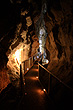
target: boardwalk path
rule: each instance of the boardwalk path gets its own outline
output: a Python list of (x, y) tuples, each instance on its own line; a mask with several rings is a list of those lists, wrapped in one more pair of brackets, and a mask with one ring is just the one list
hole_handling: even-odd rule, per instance
[(40, 84), (38, 79), (35, 77), (38, 76), (38, 66), (39, 65), (35, 64), (34, 65), (24, 77), (25, 78), (25, 82), (24, 95), (21, 101), (20, 102), (19, 106), (18, 107), (19, 110), (52, 110), (54, 107), (52, 102), (50, 98), (48, 98), (46, 94), (42, 91), (42, 88)]
[[(23, 95), (22, 96), (20, 86), (17, 90), (11, 83), (0, 95), (0, 110), (54, 110), (52, 109), (56, 110), (54, 106), (54, 105), (49, 97), (47, 97), (46, 93), (42, 91), (42, 87), (39, 81), (36, 77), (37, 75), (38, 77), (38, 65), (35, 63), (34, 65), (24, 77), (25, 81), (24, 81), (25, 83), (23, 91)], [(17, 84), (18, 87), (18, 83), (14, 83)]]

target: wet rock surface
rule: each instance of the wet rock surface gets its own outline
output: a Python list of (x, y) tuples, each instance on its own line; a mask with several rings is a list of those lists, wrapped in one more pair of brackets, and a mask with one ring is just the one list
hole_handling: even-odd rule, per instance
[[(46, 46), (47, 59), (50, 61), (47, 67), (48, 71), (49, 70), (58, 77), (66, 83), (68, 83), (72, 88), (73, 86), (72, 82), (73, 78), (73, 1), (71, 0), (48, 0), (46, 1), (47, 5), (47, 12), (46, 12), (44, 17), (45, 25), (47, 31)], [(39, 1), (33, 0), (33, 2), (30, 0), (28, 4), (26, 1), (26, 5), (19, 5), (17, 2), (10, 4), (10, 0), (8, 3), (6, 1), (5, 3), (8, 4), (4, 7), (7, 8), (7, 11), (3, 8), (3, 10), (1, 14), (2, 15), (0, 19), (1, 19), (1, 21), (0, 23), (2, 27), (1, 30), (2, 28), (0, 39), (0, 67), (2, 72), (2, 68), (6, 67), (6, 65), (8, 61), (8, 56), (14, 48), (17, 48), (17, 45), (21, 44), (23, 41), (27, 44), (29, 44), (31, 41), (29, 53), (28, 55), (30, 56), (36, 53), (36, 48), (38, 48), (38, 38), (35, 29), (36, 25), (37, 27), (37, 31), (39, 27), (38, 28), (37, 21), (39, 20), (41, 11), (41, 1)], [(13, 26), (9, 32), (7, 34), (7, 32), (11, 26), (12, 27)], [(41, 18), (40, 20), (39, 24), (40, 26)], [(23, 8), (24, 6), (26, 7), (24, 8)], [(11, 10), (11, 11), (9, 10), (10, 8)], [(6, 13), (6, 11), (7, 12), (7, 16)], [(9, 18), (4, 18), (7, 17)], [(8, 9), (7, 7), (8, 5)], [(11, 12), (11, 16), (10, 14)], [(3, 21), (3, 25), (2, 23)], [(1, 71), (0, 73), (1, 75)], [(2, 3), (3, 5), (3, 2)], [(21, 8), (22, 6), (22, 9)], [(12, 48), (9, 48), (10, 47)]]
[(55, 0), (55, 1), (52, 0), (51, 2), (49, 1), (48, 7), (49, 7), (47, 11), (48, 11), (45, 16), (46, 29), (47, 29), (48, 34), (46, 42), (46, 46), (47, 52), (49, 55), (49, 57), (47, 56), (50, 61), (50, 62), (47, 68), (49, 70), (54, 74), (64, 81), (64, 82), (68, 82), (73, 79), (73, 68), (72, 70), (73, 64), (73, 57), (72, 59), (73, 53), (72, 49), (73, 47), (73, 37), (72, 30), (73, 32), (73, 27), (72, 23), (73, 24), (72, 20), (73, 18), (72, 9), (73, 11), (72, 4), (72, 0), (68, 1), (62, 0), (64, 1), (59, 1)]

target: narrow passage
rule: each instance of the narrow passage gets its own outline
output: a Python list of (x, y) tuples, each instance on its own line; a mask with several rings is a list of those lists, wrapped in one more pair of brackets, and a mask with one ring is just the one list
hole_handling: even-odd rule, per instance
[(50, 98), (48, 98), (45, 92), (44, 92), (42, 87), (37, 77), (38, 75), (38, 66), (36, 62), (34, 65), (24, 77), (25, 78), (24, 83), (25, 87), (24, 88), (24, 92), (23, 90), (24, 94), (24, 95), (18, 106), (18, 110), (51, 110), (55, 107), (54, 106)]

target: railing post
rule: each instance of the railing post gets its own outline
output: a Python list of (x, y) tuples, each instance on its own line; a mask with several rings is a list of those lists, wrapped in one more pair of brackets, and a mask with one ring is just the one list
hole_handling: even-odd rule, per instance
[(23, 79), (22, 68), (21, 63), (20, 65), (20, 81), (21, 89), (21, 93), (23, 96), (24, 86), (23, 88), (24, 83), (23, 85)]
[(24, 63), (25, 62), (21, 63), (22, 69), (22, 74), (24, 74)]
[(33, 57), (33, 65), (34, 63), (34, 55)]
[(25, 72), (25, 60), (24, 62), (24, 74)]
[(42, 60), (43, 58), (43, 53), (42, 55)]
[(39, 62), (38, 64), (38, 80), (39, 78)]
[(32, 57), (32, 66), (33, 64), (33, 55)]
[(29, 69), (30, 67), (30, 57), (29, 59)]
[(51, 80), (52, 82), (51, 76), (52, 78), (51, 74), (49, 74), (49, 78), (48, 87), (48, 94), (52, 93), (51, 92)]
[(21, 63), (20, 65), (20, 80), (23, 81), (23, 79), (22, 68)]

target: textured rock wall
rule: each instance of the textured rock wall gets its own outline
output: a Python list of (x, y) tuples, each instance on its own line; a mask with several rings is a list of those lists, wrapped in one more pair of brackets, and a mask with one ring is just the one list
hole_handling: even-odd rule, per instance
[(10, 82), (9, 78), (7, 74), (7, 70), (6, 69), (2, 69), (4, 70), (0, 71), (0, 92), (7, 87), (7, 86)]
[[(15, 61), (15, 57), (14, 59), (13, 54), (15, 54), (15, 52), (19, 49), (24, 48), (21, 50), (25, 51), (23, 52), (24, 56), (24, 59), (22, 60), (25, 60), (29, 58), (30, 56), (34, 55), (37, 51), (38, 45), (39, 45), (37, 36), (35, 34), (33, 21), (31, 13), (32, 9), (32, 8), (33, 7), (28, 5), (28, 8), (27, 6), (25, 10), (24, 4), (20, 4), (20, 5), (15, 3), (11, 3), (13, 4), (9, 6), (11, 6), (16, 10), (14, 11), (18, 14), (17, 17), (19, 14), (19, 19), (18, 17), (19, 20), (14, 16), (15, 18), (13, 19), (16, 20), (16, 23), (14, 20), (14, 23), (16, 24), (13, 24), (13, 29), (12, 27), (10, 31), (8, 31), (8, 33), (6, 35), (2, 36), (0, 36), (0, 75), (1, 77), (0, 84), (1, 82), (0, 87), (0, 91), (2, 91), (2, 89), (3, 89), (10, 83), (9, 80), (10, 77), (10, 81), (13, 82), (18, 78), (19, 78), (18, 73), (19, 73), (18, 62), (19, 64), (18, 60), (16, 63)], [(6, 66), (8, 67), (8, 72), (7, 69), (4, 73), (3, 71)], [(5, 75), (6, 76), (6, 80), (5, 77), (3, 80), (3, 75)], [(7, 72), (9, 75), (9, 79), (7, 76)], [(21, 10), (21, 14), (20, 11), (20, 9)], [(14, 14), (15, 14), (14, 12), (13, 16)], [(18, 23), (17, 21), (18, 21), (19, 21)], [(21, 9), (20, 8), (21, 6)], [(4, 30), (3, 31), (4, 33)]]
[[(65, 82), (69, 82), (73, 77), (73, 56), (73, 1), (71, 0), (46, 0), (47, 4), (47, 12), (46, 12), (44, 20), (45, 20), (45, 24), (48, 35), (47, 34), (46, 45), (46, 49), (47, 57), (50, 62), (47, 68), (49, 70), (54, 74), (64, 81)], [(43, 2), (41, 1), (32, 0), (34, 1), (30, 0), (30, 6), (29, 4), (27, 8), (27, 3), (25, 7), (24, 6), (24, 3), (22, 6), (23, 7), (21, 10), (21, 19), (17, 26), (16, 27), (17, 20), (16, 16), (17, 14), (19, 18), (20, 16), (20, 7), (16, 6), (13, 4), (11, 5), (16, 12), (15, 16), (13, 18), (14, 22), (13, 23), (15, 27), (4, 37), (0, 36), (0, 67), (1, 73), (0, 71), (0, 76), (2, 76), (2, 72), (5, 65), (6, 66), (8, 60), (7, 57), (11, 52), (14, 48), (15, 48), (21, 43), (24, 41), (27, 44), (29, 44), (31, 40), (31, 43), (29, 53), (29, 57), (33, 55), (37, 52), (36, 50), (39, 46), (37, 34), (36, 36), (35, 32), (35, 28), (34, 26), (40, 17), (41, 16), (40, 11), (41, 13), (41, 6)], [(28, 9), (25, 12), (25, 8)], [(43, 0), (44, 2), (46, 1), (44, 0)], [(6, 71), (5, 74), (7, 74)], [(7, 81), (6, 85), (8, 83)], [(38, 25), (37, 26), (39, 29)], [(9, 12), (10, 14), (10, 11)], [(12, 12), (13, 14), (13, 11)], [(3, 16), (3, 13), (2, 14)], [(11, 15), (12, 17), (12, 14)], [(11, 22), (11, 19), (10, 20)], [(9, 48), (10, 47), (12, 48)], [(6, 80), (5, 81), (6, 83)]]
[(10, 82), (9, 79), (7, 75), (7, 70), (5, 69), (8, 61), (7, 55), (6, 54), (8, 50), (8, 54), (12, 51), (7, 49), (9, 49), (9, 45), (10, 46), (12, 42), (15, 37), (14, 35), (15, 33), (16, 28), (16, 24), (19, 22), (20, 18), (19, 19), (20, 13), (18, 7), (10, 3), (10, 0), (6, 1), (4, 1), (4, 0), (0, 2), (0, 90), (1, 92), (3, 88), (4, 89)]
[(47, 29), (48, 34), (46, 42), (46, 46), (47, 54), (48, 55), (50, 56), (47, 56), (50, 61), (50, 62), (47, 68), (49, 70), (54, 74), (64, 81), (65, 82), (67, 82), (73, 78), (73, 68), (72, 70), (73, 66), (73, 19), (72, 21), (73, 17), (73, 5), (72, 0), (60, 0), (62, 1), (54, 0), (55, 1), (52, 0), (52, 1), (48, 3), (47, 7), (47, 11), (48, 11), (45, 16), (46, 29)]

